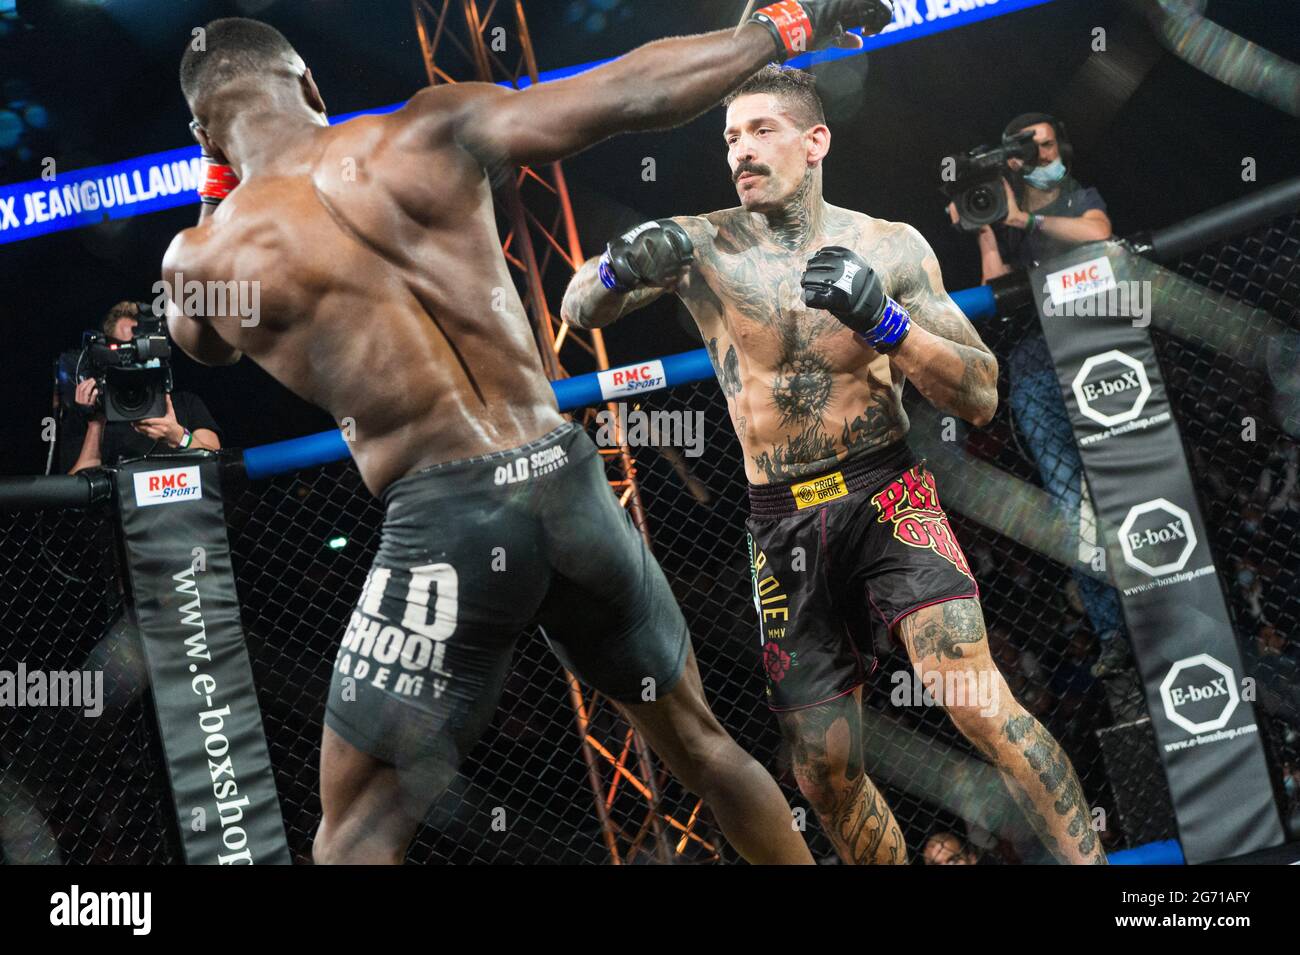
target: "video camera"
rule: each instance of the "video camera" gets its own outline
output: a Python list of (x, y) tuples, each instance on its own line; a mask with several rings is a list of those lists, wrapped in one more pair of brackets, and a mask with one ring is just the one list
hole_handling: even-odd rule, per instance
[(955, 178), (944, 186), (942, 190), (955, 205), (959, 218), (958, 228), (969, 233), (1005, 220), (1009, 211), (1003, 180), (1009, 172), (1008, 162), (1012, 159), (1022, 160), (1029, 167), (1038, 160), (1038, 147), (1034, 140), (1034, 130), (1026, 130), (1008, 138), (998, 147), (981, 146), (966, 153), (945, 158), (944, 166), (953, 170)]
[(98, 405), (103, 408), (107, 421), (131, 422), (166, 415), (166, 394), (173, 390), (170, 343), (165, 332), (163, 317), (156, 314), (152, 302), (137, 302), (137, 324), (131, 341), (123, 343), (111, 341), (101, 332), (86, 332), (83, 337), (83, 346), (77, 362), (78, 380), (83, 376), (96, 378), (99, 383)]

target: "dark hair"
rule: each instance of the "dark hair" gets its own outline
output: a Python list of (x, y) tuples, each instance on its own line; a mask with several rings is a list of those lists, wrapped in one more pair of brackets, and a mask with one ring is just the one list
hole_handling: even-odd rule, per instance
[(775, 64), (769, 64), (731, 93), (724, 101), (724, 106), (729, 107), (737, 99), (743, 96), (766, 93), (783, 99), (791, 108), (792, 113), (805, 129), (826, 123), (823, 104), (816, 87), (816, 79), (811, 73)]
[(106, 337), (113, 338), (115, 334), (115, 327), (118, 321), (123, 318), (138, 318), (138, 308), (135, 302), (129, 301), (123, 301), (114, 305), (106, 314), (101, 323), (101, 330)]
[(274, 64), (295, 52), (292, 46), (280, 32), (268, 24), (248, 18), (225, 18), (212, 21), (203, 28), (201, 49), (195, 49), (194, 40), (187, 48), (180, 63), (180, 82), (187, 102), (193, 107), (199, 98), (210, 94), (233, 80), (264, 72)]
[(1006, 127), (1003, 135), (1004, 141), (1032, 126), (1046, 123), (1052, 127), (1060, 152), (1062, 160), (1067, 169), (1072, 169), (1074, 155), (1073, 148), (1064, 122), (1049, 114), (1043, 113), (1026, 113), (1015, 118)]

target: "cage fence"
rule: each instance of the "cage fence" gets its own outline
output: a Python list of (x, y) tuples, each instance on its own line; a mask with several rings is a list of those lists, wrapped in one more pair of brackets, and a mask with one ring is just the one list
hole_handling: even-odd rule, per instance
[[(1228, 598), (1247, 673), (1258, 685), (1257, 708), (1284, 819), (1298, 810), (1280, 783), (1300, 755), (1300, 568), (1295, 549), (1300, 523), (1296, 436), (1300, 433), (1299, 218), (1289, 216), (1180, 260), (1173, 273), (1240, 303), (1225, 319), (1205, 295), (1178, 303), (1179, 322), (1151, 330), (1208, 524), (1221, 585)], [(0, 706), (0, 854), (7, 863), (174, 863), (182, 857), (143, 660), (126, 601), (111, 509), (0, 512), (0, 671), (93, 671), (103, 674), (103, 713), (39, 706)], [(1177, 835), (1137, 677), (1100, 624), (1105, 587), (1032, 539), (1001, 533), (950, 501), (979, 499), (975, 473), (1049, 490), (1070, 461), (1044, 458), (1043, 444), (1027, 440), (1029, 404), (1008, 401), (1017, 350), (1032, 333), (1033, 312), (1002, 317), (979, 330), (1001, 360), (1003, 403), (989, 428), (959, 432), (949, 456), (932, 462), (957, 533), (979, 581), (992, 652), (1017, 699), (1049, 729), (1072, 759), (1090, 804), (1105, 811), (1104, 843), (1111, 851)], [(625, 863), (736, 862), (705, 808), (640, 747), (607, 699), (573, 684), (535, 630), (522, 634), (496, 717), (448, 790), (431, 808), (407, 855), (416, 863), (606, 863), (614, 850)], [(244, 625), (290, 849), (297, 862), (308, 862), (320, 810), (317, 773), (324, 704), (336, 649), (378, 544), (382, 512), (348, 461), (251, 483), (228, 467), (227, 515)], [(690, 626), (708, 698), (725, 728), (778, 778), (803, 818), (814, 857), (832, 863), (835, 854), (792, 780), (787, 753), (764, 699), (744, 527), (747, 499), (741, 455), (718, 387), (708, 381), (642, 397), (638, 410), (688, 416), (703, 429), (699, 447), (636, 447), (633, 452), (645, 528)], [(878, 667), (864, 689), (865, 766), (893, 808), (914, 859), (935, 832), (954, 832), (984, 860), (1005, 863), (1049, 861), (993, 770), (958, 733), (940, 708), (895, 693), (910, 677), (910, 663), (882, 629), (873, 640)], [(1223, 347), (1224, 320), (1255, 348)], [(1057, 503), (1067, 525), (1076, 520), (1079, 504)], [(908, 404), (919, 422), (926, 413), (911, 394)], [(611, 478), (621, 477), (617, 455), (610, 455)]]

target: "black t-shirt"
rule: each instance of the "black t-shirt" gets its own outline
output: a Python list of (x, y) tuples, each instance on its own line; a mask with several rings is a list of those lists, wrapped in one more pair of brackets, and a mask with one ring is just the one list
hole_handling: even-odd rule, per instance
[[(1040, 231), (1032, 234), (1000, 224), (993, 228), (1003, 260), (1010, 266), (1028, 269), (1057, 257), (1076, 247), (1077, 243), (1059, 240)], [(1085, 188), (1069, 175), (1061, 182), (1060, 193), (1056, 200), (1041, 209), (1034, 210), (1034, 215), (1077, 218), (1094, 209), (1105, 212), (1108, 206), (1095, 188)], [(1025, 209), (1025, 192), (1027, 187), (1021, 186), (1017, 197), (1022, 209)]]
[[(145, 456), (155, 450), (170, 450), (170, 446), (163, 441), (150, 438), (136, 431), (129, 422), (108, 422), (104, 428), (100, 452), (102, 463), (107, 466), (112, 465), (123, 459)], [(211, 430), (220, 437), (220, 430), (203, 401), (194, 394), (175, 390), (171, 395), (176, 418), (180, 425), (192, 432), (202, 429)]]

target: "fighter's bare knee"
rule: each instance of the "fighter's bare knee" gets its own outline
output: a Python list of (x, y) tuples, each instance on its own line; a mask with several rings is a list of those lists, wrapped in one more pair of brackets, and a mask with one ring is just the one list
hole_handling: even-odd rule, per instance
[(381, 827), (368, 827), (357, 824), (357, 820), (345, 820), (339, 825), (332, 819), (324, 818), (311, 845), (314, 865), (368, 865), (401, 864), (404, 858), (406, 841), (396, 837)]
[(704, 798), (739, 768), (754, 761), (734, 740), (711, 715), (707, 713), (707, 718), (694, 719), (680, 734), (679, 747), (670, 767), (687, 788)]

